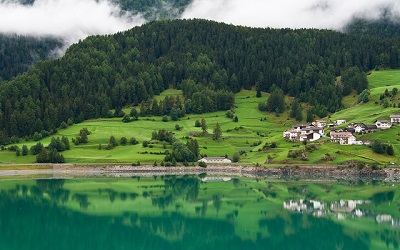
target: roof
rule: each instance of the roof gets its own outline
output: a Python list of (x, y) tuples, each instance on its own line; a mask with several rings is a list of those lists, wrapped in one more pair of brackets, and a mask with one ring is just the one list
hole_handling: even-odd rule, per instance
[(305, 131), (310, 130), (314, 130), (319, 131), (324, 129), (320, 127), (305, 127), (307, 128), (303, 128), (300, 130)]
[(353, 126), (357, 127), (357, 126), (366, 128), (368, 126), (363, 123), (357, 123)]
[(292, 129), (290, 130), (286, 130), (283, 132), (296, 133), (301, 133), (297, 130)]
[(205, 157), (201, 159), (210, 160), (224, 160), (228, 158), (222, 157)]
[(351, 132), (335, 132), (333, 131), (329, 134), (332, 136), (336, 136), (341, 135), (350, 137), (353, 136)]
[(351, 123), (347, 126), (349, 127), (353, 127), (354, 128), (358, 126), (366, 128), (366, 125), (364, 123), (358, 122), (360, 123)]
[(390, 114), (390, 118), (400, 118), (400, 114), (392, 114), (391, 116)]
[(389, 121), (387, 120), (376, 120), (376, 122), (385, 123), (389, 123)]

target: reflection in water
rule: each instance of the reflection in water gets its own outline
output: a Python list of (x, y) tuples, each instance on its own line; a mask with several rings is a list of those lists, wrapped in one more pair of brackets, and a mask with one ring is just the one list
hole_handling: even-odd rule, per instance
[[(16, 181), (0, 181), (0, 249), (181, 249), (381, 249), (398, 249), (400, 240), (399, 227), (399, 195), (396, 187), (390, 189), (384, 185), (364, 186), (355, 197), (363, 196), (363, 200), (336, 199), (345, 193), (349, 198), (354, 186), (338, 185), (321, 183), (317, 184), (275, 181), (260, 181), (252, 179), (235, 178), (228, 182), (222, 181), (212, 178), (205, 182), (197, 176), (164, 176), (160, 178), (108, 179), (56, 180)], [(340, 213), (350, 224), (338, 219)]]
[[(334, 216), (341, 220), (345, 220), (347, 218), (346, 214), (352, 218), (355, 217), (368, 217), (375, 218), (377, 223), (380, 224), (384, 223), (392, 225), (393, 228), (400, 228), (400, 218), (393, 218), (392, 215), (386, 214), (378, 214), (371, 211), (363, 211), (362, 209), (358, 209), (357, 206), (365, 204), (371, 204), (371, 200), (343, 200), (330, 202), (325, 204), (319, 201), (313, 200), (309, 200), (299, 199), (295, 200), (291, 199), (283, 202), (283, 208), (287, 210), (305, 214), (311, 214), (315, 217)], [(378, 193), (373, 195), (373, 204), (376, 206), (381, 204), (384, 202), (391, 202), (394, 196), (394, 192), (388, 192), (384, 193)], [(329, 209), (325, 211), (325, 207), (329, 207)]]

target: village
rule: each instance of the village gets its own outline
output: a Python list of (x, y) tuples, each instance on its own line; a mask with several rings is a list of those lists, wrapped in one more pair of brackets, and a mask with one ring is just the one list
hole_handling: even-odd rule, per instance
[[(331, 142), (338, 143), (342, 145), (369, 145), (371, 141), (358, 141), (355, 135), (368, 133), (389, 129), (395, 124), (400, 124), (400, 114), (390, 114), (390, 120), (376, 120), (374, 124), (370, 125), (367, 125), (361, 122), (355, 123), (349, 123), (345, 128), (341, 125), (346, 124), (347, 120), (337, 120), (329, 124), (324, 120), (317, 120), (309, 124), (296, 124), (289, 130), (285, 130), (283, 133), (283, 137), (287, 140), (292, 141), (305, 142), (303, 143), (317, 141), (323, 137), (327, 137), (325, 130), (326, 127), (330, 129), (329, 136)], [(341, 128), (335, 128), (339, 126)]]

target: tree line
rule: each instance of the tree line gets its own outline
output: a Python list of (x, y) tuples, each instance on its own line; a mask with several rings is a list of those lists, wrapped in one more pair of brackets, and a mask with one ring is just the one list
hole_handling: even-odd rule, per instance
[[(377, 67), (396, 68), (400, 66), (400, 43), (395, 39), (381, 39), (370, 37), (349, 35), (334, 31), (310, 29), (271, 29), (249, 28), (202, 20), (176, 20), (154, 21), (127, 31), (105, 36), (93, 36), (71, 46), (62, 58), (37, 63), (32, 69), (8, 82), (3, 82), (0, 86), (0, 144), (6, 144), (12, 136), (21, 137), (30, 136), (39, 131), (53, 131), (69, 120), (77, 123), (89, 118), (108, 117), (110, 110), (130, 105), (140, 105), (169, 88), (182, 89), (184, 96), (184, 102), (189, 104), (192, 112), (197, 113), (230, 109), (233, 102), (233, 94), (243, 89), (256, 88), (261, 91), (270, 91), (277, 87), (286, 95), (296, 97), (302, 102), (307, 102), (319, 110), (334, 112), (342, 108), (341, 97), (349, 89), (362, 90), (363, 86), (351, 83), (337, 84), (336, 77), (353, 68), (362, 73)], [(350, 73), (348, 79), (353, 79)]]

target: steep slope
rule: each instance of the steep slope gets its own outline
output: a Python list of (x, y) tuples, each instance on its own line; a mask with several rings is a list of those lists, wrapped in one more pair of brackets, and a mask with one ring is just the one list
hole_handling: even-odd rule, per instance
[(89, 118), (106, 117), (111, 109), (119, 109), (127, 105), (136, 105), (163, 91), (171, 86), (182, 89), (186, 101), (190, 100), (196, 108), (191, 110), (198, 113), (226, 109), (220, 97), (244, 88), (249, 89), (254, 87), (265, 92), (277, 87), (285, 93), (313, 105), (316, 114), (325, 114), (342, 108), (341, 99), (343, 90), (354, 89), (361, 91), (365, 87), (356, 81), (347, 86), (335, 82), (336, 78), (343, 70), (355, 67), (367, 71), (381, 65), (382, 56), (389, 59), (384, 66), (394, 68), (399, 67), (399, 44), (397, 40), (348, 35), (333, 31), (309, 29), (294, 30), (288, 29), (259, 29), (240, 27), (202, 20), (174, 20), (153, 22), (114, 35), (104, 36), (93, 36), (69, 48), (65, 56), (57, 60), (41, 62), (30, 71), (0, 86), (0, 143), (7, 143), (12, 136), (23, 137), (42, 130), (51, 131), (70, 119), (77, 123)]

